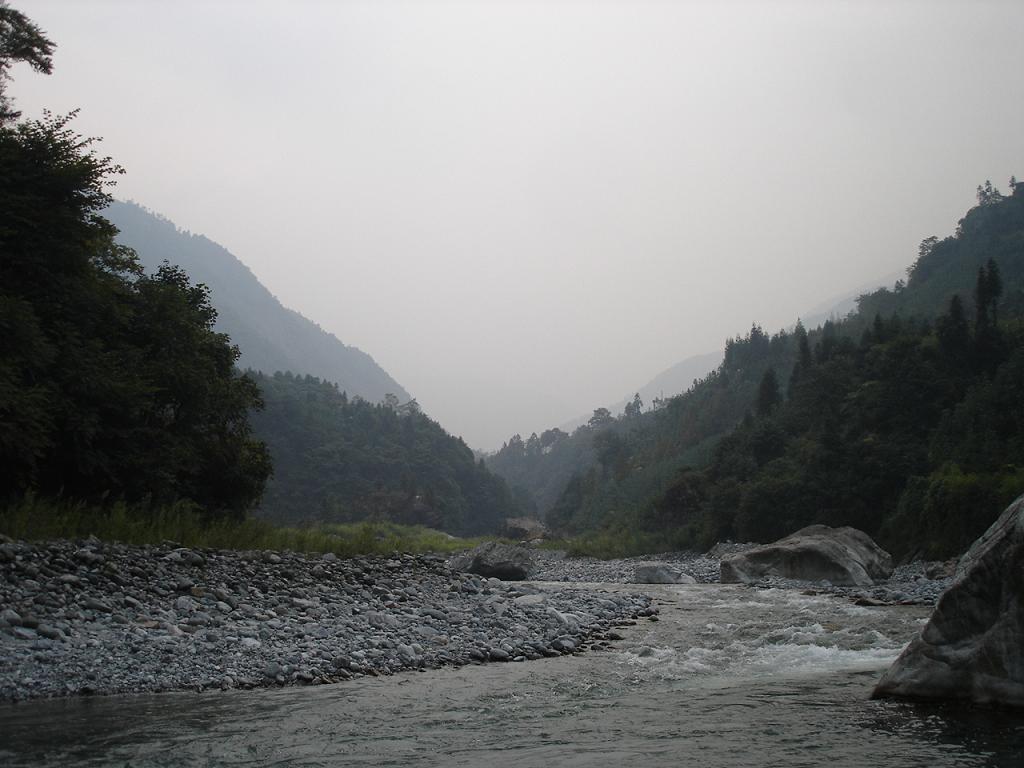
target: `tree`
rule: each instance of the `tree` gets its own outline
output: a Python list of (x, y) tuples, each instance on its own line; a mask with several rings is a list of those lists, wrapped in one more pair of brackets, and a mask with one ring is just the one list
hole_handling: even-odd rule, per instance
[(986, 265), (979, 267), (974, 294), (976, 315), (975, 328), (975, 352), (977, 364), (981, 370), (992, 371), (999, 362), (1001, 355), (1001, 337), (997, 322), (998, 318), (997, 305), (1002, 292), (1002, 282), (996, 262), (990, 258)]
[(624, 408), (624, 417), (627, 419), (633, 419), (637, 418), (641, 415), (643, 404), (638, 393), (636, 393), (632, 401), (628, 402)]
[(544, 431), (540, 436), (540, 440), (542, 449), (547, 449), (568, 437), (567, 433), (558, 428), (553, 428)]
[(813, 359), (807, 332), (801, 320), (798, 319), (793, 334), (796, 341), (797, 351), (797, 358), (790, 375), (789, 388), (791, 392), (799, 382), (810, 370), (813, 364)]
[(977, 187), (977, 198), (979, 205), (983, 206), (990, 205), (1000, 202), (1004, 196), (992, 184), (990, 180), (986, 180), (984, 184)]
[(8, 121), (17, 120), (21, 114), (13, 110), (11, 100), (6, 94), (6, 85), (10, 78), (9, 70), (14, 63), (21, 62), (27, 63), (34, 71), (46, 74), (52, 73), (52, 56), (55, 46), (45, 35), (39, 27), (32, 22), (22, 13), (10, 7), (4, 0), (0, 0), (0, 127)]
[(756, 409), (759, 416), (768, 416), (781, 401), (781, 397), (777, 377), (773, 367), (769, 367), (764, 373), (759, 385)]
[(398, 408), (399, 415), (406, 416), (422, 413), (422, 409), (417, 400), (413, 398)]
[(241, 516), (258, 501), (270, 469), (265, 447), (250, 436), (247, 414), (261, 404), (254, 381), (234, 370), (239, 351), (212, 328), (216, 315), (205, 287), (192, 285), (183, 271), (167, 265), (151, 278), (143, 276), (134, 252), (115, 243), (116, 229), (98, 213), (111, 202), (107, 190), (119, 166), (92, 151), (93, 143), (70, 129), (71, 117), (47, 117), (0, 129), (0, 329), (0, 462), (0, 499), (17, 497), (29, 491), (91, 502), (113, 499), (161, 504), (190, 499), (212, 515)]
[(960, 365), (969, 357), (970, 337), (970, 330), (961, 299), (957, 294), (951, 298), (948, 313), (940, 317), (937, 323), (937, 331), (940, 347), (946, 359), (950, 364)]
[(606, 408), (602, 407), (594, 410), (592, 416), (588, 422), (588, 426), (593, 429), (596, 429), (614, 423), (615, 420), (610, 411)]

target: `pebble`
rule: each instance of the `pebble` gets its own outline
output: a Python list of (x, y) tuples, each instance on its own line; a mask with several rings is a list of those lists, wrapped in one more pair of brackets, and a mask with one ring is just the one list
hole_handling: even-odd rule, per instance
[(5, 541), (7, 556), (0, 565), (0, 701), (59, 696), (329, 683), (410, 670), (475, 663), (519, 661), (569, 653), (646, 613), (649, 597), (585, 589), (506, 582), (451, 571), (440, 556), (399, 554), (348, 559), (288, 552), (241, 552), (183, 547), (170, 541), (156, 546), (130, 546), (93, 540), (36, 542)]
[[(706, 554), (691, 552), (669, 552), (638, 557), (609, 560), (567, 557), (563, 550), (534, 550), (535, 568), (531, 575), (537, 581), (605, 583), (633, 583), (636, 566), (639, 562), (661, 562), (690, 575), (699, 583), (717, 583), (719, 579), (720, 557), (727, 557), (756, 545), (724, 542)], [(760, 588), (778, 588), (840, 595), (862, 604), (914, 604), (933, 605), (952, 581), (949, 563), (916, 561), (896, 568), (889, 579), (869, 587), (843, 587), (824, 582), (804, 581), (771, 577), (762, 580), (753, 586)]]

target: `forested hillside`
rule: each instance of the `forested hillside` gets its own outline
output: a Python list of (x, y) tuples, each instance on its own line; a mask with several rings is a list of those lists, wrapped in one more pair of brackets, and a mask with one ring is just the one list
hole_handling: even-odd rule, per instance
[[(558, 529), (575, 534), (600, 524), (609, 510), (633, 509), (664, 491), (681, 468), (706, 462), (717, 440), (741, 419), (755, 396), (762, 374), (770, 366), (787, 372), (795, 357), (793, 335), (783, 333), (771, 338), (756, 324), (746, 336), (728, 340), (721, 366), (696, 382), (682, 395), (645, 404), (638, 394), (617, 419), (605, 408), (595, 410), (589, 422), (569, 434), (554, 428), (524, 441), (517, 434), (487, 461), (489, 466), (535, 502), (537, 511)], [(798, 326), (797, 333), (804, 334), (803, 326)]]
[(261, 402), (254, 382), (236, 370), (237, 349), (213, 327), (216, 316), (204, 287), (192, 285), (183, 270), (167, 266), (144, 276), (133, 251), (115, 243), (116, 229), (99, 213), (111, 202), (106, 190), (118, 166), (92, 152), (92, 143), (73, 132), (69, 117), (15, 123), (0, 95), (0, 163), (0, 465), (0, 504), (31, 495), (94, 504), (123, 500), (144, 505), (161, 505), (184, 501), (199, 505), (208, 516), (240, 518), (259, 500), (270, 466), (264, 445), (251, 437), (247, 414)]
[(380, 520), (425, 525), (461, 535), (500, 531), (505, 518), (520, 514), (504, 481), (492, 474), (461, 440), (451, 436), (420, 411), (414, 400), (401, 405), (394, 396), (376, 404), (344, 394), (336, 385), (312, 377), (278, 373), (272, 376), (256, 375), (266, 408), (253, 416), (254, 432), (268, 444), (274, 464), (274, 476), (268, 484), (259, 514), (276, 522)]
[[(950, 238), (925, 240), (905, 283), (861, 297), (858, 311), (841, 322), (829, 322), (808, 334), (803, 327), (769, 336), (756, 326), (744, 337), (728, 341), (721, 367), (684, 394), (645, 412), (639, 400), (620, 419), (599, 411), (589, 425), (547, 447), (539, 440), (511, 441), (492, 459), (492, 466), (512, 481), (552, 499), (552, 479), (570, 475), (557, 501), (544, 511), (550, 523), (571, 534), (603, 527), (661, 532), (678, 546), (702, 546), (724, 538), (767, 540), (811, 522), (856, 525), (879, 537), (898, 554), (952, 555), (975, 537), (987, 523), (971, 509), (997, 510), (1024, 487), (1020, 399), (1022, 287), (1024, 283), (1024, 187), (1012, 183), (1009, 197), (987, 184), (979, 189), (979, 205), (968, 212)], [(569, 460), (555, 452), (561, 444), (575, 447)]]
[(195, 282), (209, 286), (211, 302), (217, 311), (216, 329), (229, 335), (241, 351), (240, 366), (272, 374), (276, 371), (290, 371), (313, 375), (338, 383), (342, 390), (374, 402), (382, 400), (389, 392), (405, 403), (411, 396), (365, 352), (347, 345), (300, 314), (283, 306), (257, 279), (246, 265), (223, 247), (205, 237), (183, 231), (173, 223), (132, 203), (114, 202), (103, 212), (118, 229), (117, 241), (134, 249), (147, 273), (155, 272), (164, 260), (181, 266)]
[[(739, 428), (720, 443), (709, 467), (683, 472), (671, 488), (639, 517), (644, 528), (683, 530), (680, 537), (701, 545), (725, 538), (769, 540), (813, 522), (860, 527), (900, 556), (947, 557), (963, 551), (1024, 488), (1024, 329), (1020, 303), (1024, 261), (1024, 186), (1012, 185), (1013, 194), (1005, 198), (988, 185), (979, 190), (979, 206), (968, 213), (951, 239), (926, 241), (904, 287), (865, 296), (858, 314), (838, 326), (827, 325), (815, 344), (803, 346), (785, 395), (768, 398)], [(865, 313), (877, 308), (881, 300), (903, 309), (886, 316), (876, 312), (869, 324)], [(946, 309), (936, 317), (934, 301), (945, 301)]]

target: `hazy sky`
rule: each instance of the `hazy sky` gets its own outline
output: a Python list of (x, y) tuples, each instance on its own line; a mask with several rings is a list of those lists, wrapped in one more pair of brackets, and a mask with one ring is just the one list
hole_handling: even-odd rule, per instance
[(280, 300), (376, 358), (439, 422), (475, 447), (493, 448), (515, 431), (529, 434), (620, 399), (675, 361), (716, 348), (755, 321), (775, 331), (823, 300), (908, 266), (924, 236), (949, 234), (986, 177), (1004, 190), (1010, 174), (1024, 175), (1024, 2), (388, 2), (193, 2), (12, 0), (59, 44), (51, 78), (18, 67), (10, 92), (27, 115), (82, 107), (77, 130), (106, 138), (101, 148), (128, 169), (116, 191), (225, 246), (243, 260)]

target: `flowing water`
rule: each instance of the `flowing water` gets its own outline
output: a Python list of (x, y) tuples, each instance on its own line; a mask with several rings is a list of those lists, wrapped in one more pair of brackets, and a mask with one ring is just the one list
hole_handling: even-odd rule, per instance
[[(321, 687), (40, 701), (0, 706), (0, 765), (19, 765), (476, 766), (787, 766), (1024, 766), (1024, 713), (962, 705), (925, 706), (867, 699), (874, 682), (924, 620), (928, 610), (917, 607), (862, 608), (833, 597), (720, 585), (645, 587), (661, 607), (661, 620), (624, 629), (612, 648), (536, 662), (496, 664), (406, 674)], [(619, 585), (595, 585), (609, 589), (638, 589)]]

